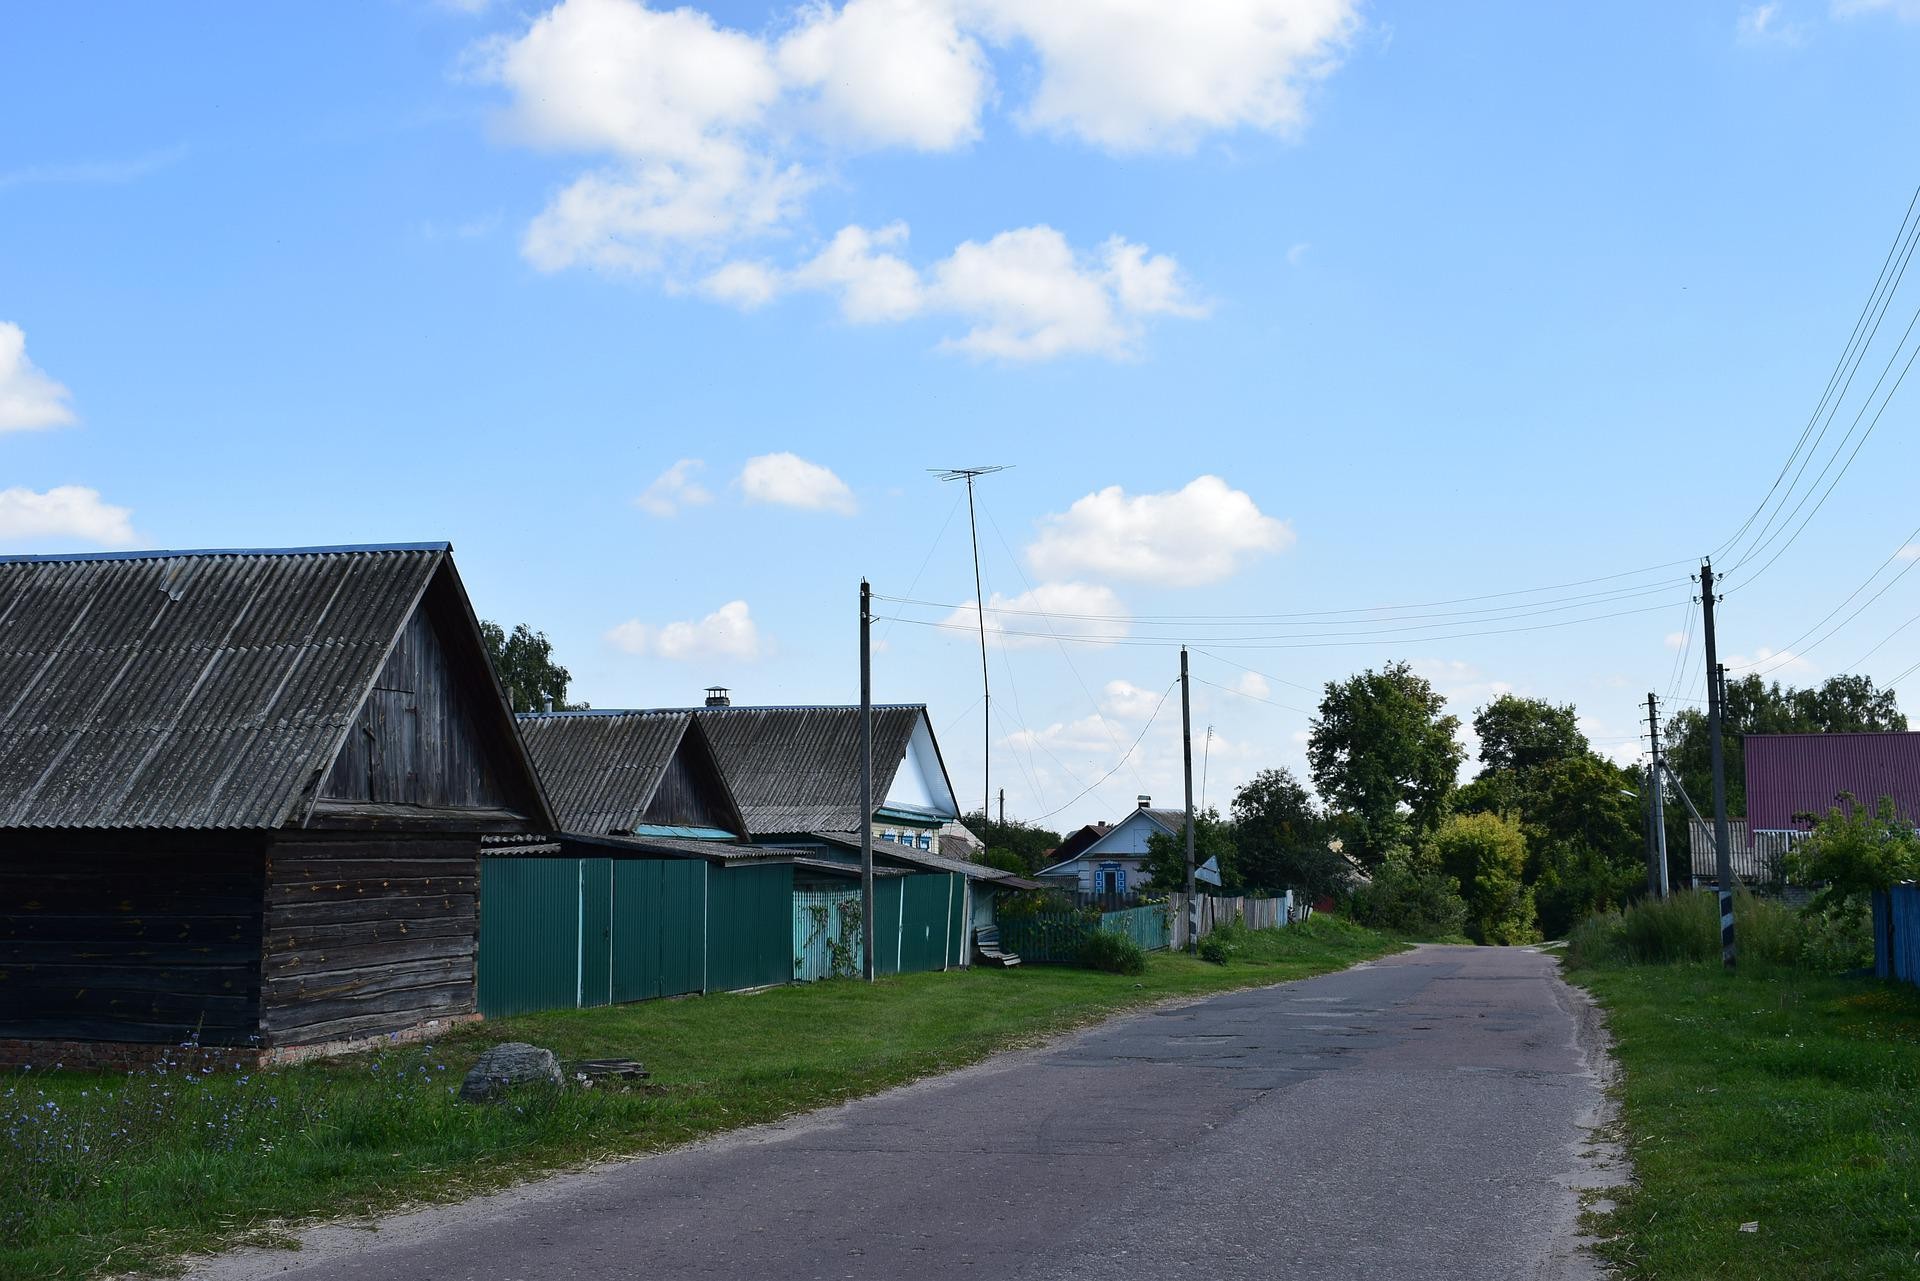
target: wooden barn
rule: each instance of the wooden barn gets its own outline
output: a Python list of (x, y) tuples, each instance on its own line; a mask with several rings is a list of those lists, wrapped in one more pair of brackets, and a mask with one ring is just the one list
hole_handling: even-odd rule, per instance
[(422, 1033), (474, 1015), (479, 845), (553, 830), (553, 819), (488, 660), (447, 543), (260, 551), (167, 552), (0, 558), (0, 1059), (108, 1064), (186, 1040), (274, 1057)]

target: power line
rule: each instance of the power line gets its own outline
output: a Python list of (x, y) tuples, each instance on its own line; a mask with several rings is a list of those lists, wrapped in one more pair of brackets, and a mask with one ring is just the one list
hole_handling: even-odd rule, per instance
[[(1302, 641), (1290, 636), (1208, 638), (1203, 642), (1215, 648), (1263, 650), (1298, 649), (1338, 649), (1380, 645), (1411, 644), (1535, 632), (1660, 611), (1669, 607), (1670, 601), (1653, 605), (1527, 626), (1463, 632), (1438, 633), (1421, 636), (1375, 636), (1369, 633), (1367, 639)], [(1143, 648), (1178, 648), (1182, 642), (1172, 639), (1076, 635), (1071, 634), (1058, 638), (1064, 642), (1089, 645)], [(973, 631), (969, 625), (900, 617), (899, 622), (942, 630)], [(1045, 638), (1046, 633), (1000, 629), (999, 635)]]
[(1104, 775), (1061, 806), (1037, 817), (1033, 822), (1041, 822), (1069, 808), (1112, 777), (1126, 762), (1137, 749), (1156, 720), (1173, 688), (1179, 683), (1177, 679), (1168, 684), (1152, 714), (1124, 756)]
[[(1917, 186), (1897, 232), (1891, 243), (1867, 300), (1863, 305), (1845, 346), (1830, 375), (1821, 397), (1802, 432), (1766, 494), (1733, 535), (1715, 549), (1714, 555), (1719, 555), (1737, 543), (1766, 507), (1802, 449), (1837, 386), (1860, 337), (1869, 315), (1873, 313), (1875, 301), (1879, 298), (1893, 263), (1901, 254), (1902, 243), (1909, 239), (1908, 224), (1914, 221), (1915, 210), (1920, 207), (1920, 186)], [(1878, 329), (1879, 317), (1884, 317), (1886, 308), (1883, 304), (1871, 330), (1867, 335), (1867, 343), (1861, 346), (1861, 357)], [(1887, 297), (1890, 302), (1893, 290), (1888, 290)], [(1895, 277), (1894, 288), (1898, 287), (1899, 279)], [(1859, 361), (1855, 359), (1853, 367), (1857, 368)]]
[[(1816, 632), (1868, 587), (1920, 536), (1920, 526), (1916, 526), (1869, 576), (1823, 617), (1792, 640), (1779, 648), (1779, 653), (1795, 652), (1799, 643)], [(1757, 658), (1754, 662), (1733, 665), (1735, 671), (1755, 667), (1770, 660)], [(1908, 571), (1904, 569), (1879, 592), (1865, 604), (1869, 604)], [(1858, 610), (1845, 621), (1857, 615)], [(1907, 568), (1912, 569), (1911, 560)]]

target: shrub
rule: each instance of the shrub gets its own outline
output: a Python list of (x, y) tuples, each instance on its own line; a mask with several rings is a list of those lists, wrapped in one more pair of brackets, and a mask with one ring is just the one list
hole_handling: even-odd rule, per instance
[(1146, 955), (1142, 948), (1129, 936), (1110, 930), (1096, 930), (1086, 938), (1079, 952), (1079, 963), (1085, 967), (1117, 974), (1136, 975), (1144, 973), (1147, 967)]
[(1196, 950), (1196, 954), (1201, 960), (1218, 965), (1224, 965), (1231, 959), (1235, 949), (1234, 940), (1223, 930), (1217, 930), (1201, 940)]
[(1874, 940), (1870, 910), (1857, 904), (1825, 912), (1807, 911), (1801, 917), (1801, 966), (1810, 971), (1829, 974), (1870, 967), (1874, 957)]
[(1870, 811), (1857, 805), (1851, 795), (1843, 795), (1844, 808), (1835, 808), (1817, 823), (1809, 839), (1787, 855), (1788, 874), (1799, 882), (1825, 885), (1811, 903), (1816, 910), (1825, 911), (1867, 903), (1871, 893), (1920, 876), (1920, 840), (1911, 821), (1900, 816), (1890, 798), (1882, 798), (1876, 808)]
[(1392, 855), (1374, 874), (1371, 883), (1356, 888), (1349, 901), (1349, 910), (1354, 920), (1360, 924), (1416, 937), (1441, 938), (1458, 936), (1464, 931), (1468, 907), (1460, 895), (1458, 881), (1437, 870), (1423, 866), (1403, 851)]
[(1478, 943), (1497, 945), (1538, 942), (1533, 891), (1523, 881), (1527, 852), (1525, 838), (1517, 821), (1494, 814), (1462, 814), (1450, 818), (1432, 838), (1431, 851), (1443, 872), (1456, 879), (1468, 907), (1468, 931)]
[(1609, 910), (1593, 914), (1570, 931), (1567, 942), (1567, 959), (1570, 967), (1581, 968), (1622, 964), (1626, 959), (1625, 919), (1621, 911)]
[(982, 865), (1023, 877), (1029, 875), (1031, 870), (1024, 859), (1013, 850), (995, 847), (987, 850), (976, 860)]
[[(1718, 895), (1711, 891), (1678, 892), (1666, 900), (1643, 900), (1622, 912), (1604, 912), (1591, 917), (1573, 930), (1568, 939), (1568, 963), (1572, 966), (1691, 964), (1717, 963), (1721, 954)], [(1736, 936), (1739, 964), (1752, 969), (1812, 966), (1808, 918), (1776, 900), (1760, 898), (1742, 890), (1735, 894)], [(1840, 946), (1838, 937), (1822, 946)]]

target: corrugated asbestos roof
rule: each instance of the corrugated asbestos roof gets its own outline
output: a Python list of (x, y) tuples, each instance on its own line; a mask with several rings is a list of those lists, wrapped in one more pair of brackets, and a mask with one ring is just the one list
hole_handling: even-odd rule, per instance
[(1870, 732), (1822, 734), (1748, 735), (1744, 737), (1747, 820), (1752, 832), (1793, 830), (1807, 826), (1793, 817), (1801, 812), (1822, 816), (1837, 805), (1840, 792), (1852, 793), (1861, 805), (1871, 808), (1885, 795), (1892, 798), (1901, 816), (1920, 820), (1920, 732)]
[[(695, 709), (752, 835), (856, 830), (870, 817), (859, 812), (859, 707), (811, 706), (807, 707), (727, 707)], [(892, 704), (873, 707), (873, 797), (876, 808), (885, 797), (925, 709), (919, 704)]]
[(523, 714), (518, 717), (519, 731), (541, 777), (557, 819), (565, 831), (594, 835), (629, 831), (639, 825), (666, 768), (693, 721), (692, 712), (677, 710)]
[(329, 763), (392, 643), (450, 548), (436, 543), (360, 548), (145, 553), (0, 558), (0, 827), (274, 828), (291, 820)]

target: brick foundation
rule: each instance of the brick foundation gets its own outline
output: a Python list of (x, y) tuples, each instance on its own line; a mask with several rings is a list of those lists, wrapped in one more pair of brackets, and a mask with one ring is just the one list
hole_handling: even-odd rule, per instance
[(434, 1019), (399, 1031), (307, 1045), (271, 1047), (207, 1047), (125, 1042), (69, 1040), (0, 1040), (0, 1071), (31, 1070), (37, 1072), (51, 1070), (125, 1073), (145, 1070), (164, 1062), (195, 1070), (205, 1067), (226, 1071), (296, 1063), (404, 1044), (420, 1043), (448, 1033), (453, 1027), (479, 1021), (480, 1014), (465, 1014)]

